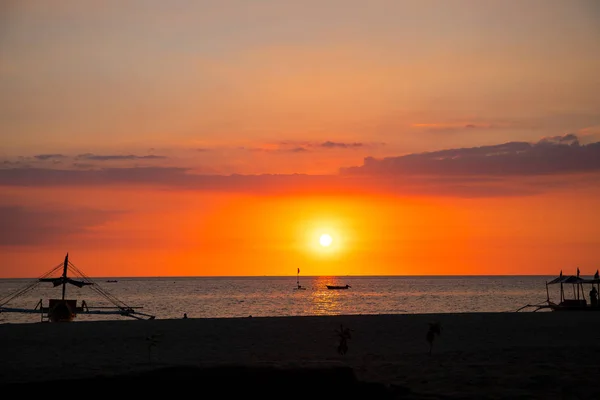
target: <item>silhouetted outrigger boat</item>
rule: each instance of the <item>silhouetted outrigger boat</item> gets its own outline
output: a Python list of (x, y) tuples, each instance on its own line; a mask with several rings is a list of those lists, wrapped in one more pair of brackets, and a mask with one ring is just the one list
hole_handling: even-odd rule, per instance
[(350, 288), (351, 288), (351, 286), (347, 284), (342, 286), (336, 285), (326, 285), (328, 289), (333, 290), (344, 290)]
[[(577, 276), (563, 276), (562, 271), (558, 277), (546, 283), (547, 300), (538, 304), (528, 304), (516, 310), (519, 311), (526, 309), (533, 309), (534, 312), (539, 310), (562, 311), (600, 311), (600, 304), (598, 300), (598, 294), (600, 291), (600, 278), (598, 270), (592, 279), (581, 278), (579, 269), (577, 269)], [(552, 285), (560, 285), (559, 298), (559, 302), (557, 303), (551, 300), (549, 286)], [(565, 286), (572, 288), (572, 295), (565, 293)], [(586, 291), (590, 287), (588, 299), (586, 297)]]
[[(25, 313), (41, 314), (41, 322), (66, 322), (71, 321), (79, 314), (119, 315), (141, 320), (146, 319), (154, 319), (154, 316), (137, 311), (140, 307), (132, 307), (117, 299), (99, 286), (75, 267), (68, 259), (68, 252), (63, 263), (59, 264), (50, 271), (35, 281), (14, 293), (0, 300), (0, 312)], [(53, 298), (49, 299), (47, 307), (43, 305), (43, 300), (39, 301), (33, 309), (16, 308), (4, 307), (11, 301), (35, 288), (39, 283), (52, 283), (54, 287), (62, 286), (62, 295), (60, 299)], [(109, 307), (89, 307), (83, 299), (78, 307), (77, 300), (66, 298), (66, 284), (70, 284), (81, 288), (87, 285), (115, 306)], [(80, 279), (73, 279), (68, 276), (69, 270), (79, 275)], [(62, 276), (52, 278), (51, 276), (62, 268)]]

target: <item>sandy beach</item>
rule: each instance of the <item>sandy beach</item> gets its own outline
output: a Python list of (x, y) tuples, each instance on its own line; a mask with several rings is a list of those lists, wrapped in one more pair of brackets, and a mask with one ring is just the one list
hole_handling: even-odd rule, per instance
[[(600, 389), (597, 383), (600, 372), (600, 316), (590, 312), (448, 314), (304, 317), (162, 320), (15, 324), (0, 324), (0, 382), (6, 387), (43, 390), (65, 379), (70, 387), (84, 386), (102, 389), (98, 382), (108, 382), (112, 379), (137, 383), (147, 391), (174, 385), (206, 390), (217, 386), (223, 395), (240, 391), (265, 397), (283, 390), (291, 395), (319, 390), (363, 398), (457, 399), (461, 398), (486, 399), (526, 398), (535, 399), (576, 399), (599, 398)], [(339, 338), (336, 333), (341, 324), (351, 330), (347, 354), (338, 353)], [(440, 322), (442, 335), (435, 337), (430, 355), (426, 335), (430, 322)]]

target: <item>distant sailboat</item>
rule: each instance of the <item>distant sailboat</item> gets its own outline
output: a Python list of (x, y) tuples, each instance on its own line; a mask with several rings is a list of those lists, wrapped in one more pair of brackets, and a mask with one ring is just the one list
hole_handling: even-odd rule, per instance
[(297, 288), (296, 286), (295, 290), (306, 290), (306, 288), (301, 286), (299, 282), (299, 276), (300, 270), (301, 269), (297, 268)]

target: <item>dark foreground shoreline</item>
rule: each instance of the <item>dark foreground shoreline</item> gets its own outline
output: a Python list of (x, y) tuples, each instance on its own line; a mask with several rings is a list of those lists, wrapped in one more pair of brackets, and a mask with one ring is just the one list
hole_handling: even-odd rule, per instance
[[(22, 324), (0, 324), (0, 381), (2, 387), (43, 393), (62, 386), (86, 393), (111, 393), (125, 386), (138, 393), (156, 394), (155, 390), (192, 390), (192, 395), (212, 398), (242, 395), (276, 398), (310, 397), (436, 399), (595, 399), (600, 397), (600, 314), (581, 312), (567, 313), (495, 313), (343, 316), (122, 321)], [(347, 354), (339, 354), (337, 331), (342, 326), (352, 329)], [(430, 321), (442, 324), (442, 334), (434, 340), (431, 355), (426, 337)]]
[(59, 379), (51, 381), (7, 384), (4, 389), (17, 389), (17, 393), (34, 391), (40, 393), (47, 392), (50, 387), (85, 393), (91, 391), (95, 395), (115, 394), (115, 390), (132, 389), (138, 395), (150, 396), (168, 390), (173, 392), (201, 397), (216, 398), (248, 397), (266, 399), (315, 397), (320, 398), (369, 399), (424, 398), (411, 392), (408, 388), (374, 382), (365, 382), (358, 380), (351, 368), (342, 366), (289, 368), (260, 366), (233, 366), (207, 367), (181, 366), (155, 368), (148, 371), (74, 379)]

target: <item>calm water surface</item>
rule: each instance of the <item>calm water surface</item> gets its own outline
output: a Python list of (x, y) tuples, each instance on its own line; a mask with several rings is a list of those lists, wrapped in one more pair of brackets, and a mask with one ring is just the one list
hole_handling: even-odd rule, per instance
[[(143, 278), (92, 278), (98, 288), (129, 306), (140, 307), (139, 311), (164, 319), (181, 318), (185, 312), (191, 318), (208, 318), (278, 316), (432, 313), (495, 312), (515, 311), (523, 305), (538, 303), (546, 299), (545, 282), (553, 277), (535, 276), (491, 276), (353, 277), (302, 277), (300, 283), (308, 290), (296, 290), (296, 276), (290, 277), (219, 277)], [(60, 298), (62, 289), (49, 283), (40, 283), (27, 292), (10, 301), (5, 307), (33, 309), (41, 299), (46, 307), (50, 298)], [(109, 307), (113, 305), (108, 299), (89, 287), (78, 288), (68, 284), (66, 298), (84, 300), (91, 307)], [(35, 280), (29, 279), (0, 279), (0, 303)], [(40, 322), (40, 314), (0, 313), (0, 323)], [(117, 315), (89, 315), (79, 314), (75, 320), (87, 321), (109, 319), (130, 319)], [(349, 290), (328, 290), (326, 284), (352, 285)]]

